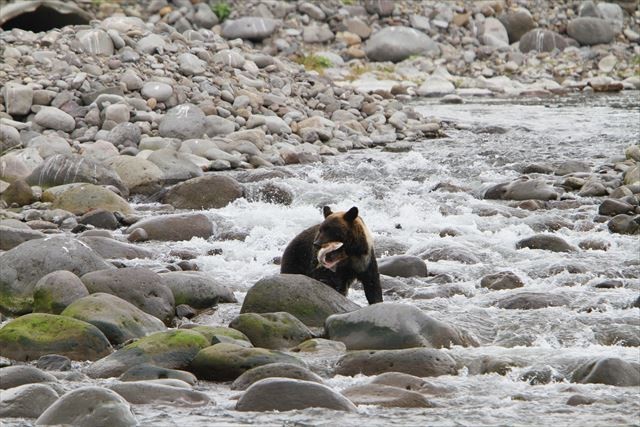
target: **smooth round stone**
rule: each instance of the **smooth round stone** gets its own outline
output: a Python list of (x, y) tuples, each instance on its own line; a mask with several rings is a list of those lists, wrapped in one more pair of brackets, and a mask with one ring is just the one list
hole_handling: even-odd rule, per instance
[(160, 82), (149, 82), (144, 84), (142, 88), (141, 93), (146, 99), (153, 98), (159, 102), (163, 102), (167, 100), (172, 96), (173, 92), (173, 88), (168, 84)]
[(76, 125), (75, 120), (71, 115), (57, 108), (51, 107), (42, 107), (35, 116), (34, 120), (36, 124), (49, 129), (61, 130), (67, 132), (74, 130)]

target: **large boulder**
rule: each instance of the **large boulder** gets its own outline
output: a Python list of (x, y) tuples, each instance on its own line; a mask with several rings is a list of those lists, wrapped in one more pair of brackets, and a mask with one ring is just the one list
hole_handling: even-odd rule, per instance
[(201, 334), (194, 331), (180, 329), (162, 332), (158, 332), (142, 338), (118, 350), (110, 355), (95, 362), (87, 368), (86, 373), (93, 378), (103, 378), (119, 376), (134, 366), (142, 364), (151, 364), (161, 367), (172, 369), (186, 369), (198, 352), (209, 345), (209, 341)]
[(0, 389), (9, 389), (28, 384), (50, 382), (58, 382), (57, 378), (51, 374), (44, 371), (34, 366), (28, 365), (14, 365), (1, 368), (0, 371)]
[(89, 386), (73, 390), (63, 395), (36, 420), (36, 425), (71, 425), (81, 427), (105, 426), (114, 427), (131, 427), (139, 425), (127, 401), (112, 390), (94, 386)]
[(303, 366), (287, 363), (272, 363), (259, 366), (246, 371), (235, 380), (231, 386), (231, 390), (245, 390), (250, 386), (256, 382), (266, 378), (277, 377), (297, 379), (316, 382), (322, 384), (323, 380), (319, 376)]
[(246, 371), (255, 367), (272, 363), (291, 363), (306, 366), (304, 362), (295, 357), (279, 351), (260, 348), (248, 348), (233, 344), (227, 343), (220, 343), (205, 348), (198, 352), (191, 364), (191, 370), (199, 379), (203, 379), (217, 381), (229, 381), (234, 380)]
[(194, 178), (176, 185), (167, 191), (162, 201), (179, 209), (194, 209), (198, 210), (223, 208), (233, 201), (244, 196), (244, 188), (233, 178), (221, 175), (205, 175), (205, 176)]
[(570, 20), (567, 26), (567, 31), (568, 35), (583, 45), (607, 44), (613, 41), (615, 34), (611, 24), (607, 20), (593, 17), (580, 17)]
[(113, 169), (128, 188), (130, 193), (135, 194), (151, 194), (155, 193), (161, 189), (164, 182), (164, 173), (157, 165), (150, 161), (139, 157), (126, 156), (122, 155), (108, 159), (104, 163)]
[(158, 129), (160, 136), (168, 138), (176, 138), (182, 140), (194, 138), (201, 138), (205, 134), (206, 128), (206, 116), (200, 108), (192, 104), (186, 103), (174, 107), (167, 112), (161, 121)]
[(190, 240), (195, 237), (206, 239), (212, 236), (214, 231), (213, 223), (206, 215), (199, 213), (194, 214), (183, 214), (165, 215), (148, 218), (137, 222), (127, 229), (125, 233), (130, 233), (137, 229), (143, 229), (150, 240), (175, 241)]
[(129, 193), (127, 187), (113, 170), (100, 163), (79, 155), (67, 155), (59, 154), (48, 158), (29, 175), (27, 182), (32, 185), (38, 185), (42, 187), (51, 187), (66, 184), (79, 182), (100, 185), (112, 185), (119, 189), (125, 196)]
[(95, 293), (74, 301), (60, 315), (71, 317), (91, 324), (99, 328), (113, 345), (120, 345), (132, 339), (143, 337), (155, 332), (164, 331), (167, 327), (157, 318), (144, 312), (132, 304), (116, 296), (105, 293)]
[(225, 21), (222, 28), (221, 35), (227, 39), (234, 39), (238, 38), (255, 41), (260, 41), (272, 35), (280, 24), (280, 20), (258, 17), (243, 17), (238, 19)]
[(640, 364), (636, 362), (628, 362), (618, 358), (609, 357), (607, 358), (600, 358), (594, 361), (587, 362), (574, 371), (572, 378), (572, 382), (605, 384), (614, 386), (635, 387), (640, 386)]
[(365, 351), (357, 351), (351, 352), (344, 356), (337, 362), (335, 373), (339, 375), (353, 376), (360, 374), (371, 376), (387, 372), (400, 372), (421, 377), (447, 375), (456, 375), (456, 361), (446, 353), (440, 350), (424, 348), (415, 348), (413, 349)]
[(261, 279), (247, 292), (240, 313), (261, 313), (288, 312), (303, 322), (306, 326), (323, 326), (326, 318), (333, 314), (342, 313), (356, 310), (360, 307), (330, 287), (323, 283), (303, 275), (279, 274)]
[(214, 306), (218, 303), (229, 303), (237, 301), (232, 289), (214, 279), (207, 273), (195, 271), (181, 271), (164, 273), (160, 275), (166, 285), (173, 293), (176, 306), (182, 304), (186, 304), (197, 309), (204, 309)]
[(89, 323), (63, 316), (40, 313), (34, 313), (25, 315), (10, 321), (0, 329), (0, 355), (17, 361), (30, 361), (48, 354), (56, 354), (68, 357), (73, 360), (96, 360), (111, 353), (112, 347), (103, 333), (97, 328)]
[(59, 398), (58, 394), (51, 386), (44, 384), (26, 384), (7, 390), (0, 391), (0, 417), (5, 419), (8, 418), (37, 418), (50, 406)]
[(187, 155), (168, 148), (163, 148), (151, 153), (147, 159), (158, 167), (161, 171), (164, 182), (168, 184), (172, 184), (193, 178), (198, 177), (203, 175), (201, 168), (191, 161)]
[(49, 237), (44, 239), (30, 240), (0, 255), (0, 312), (13, 315), (31, 312), (33, 308), (33, 294), (35, 285), (41, 278), (50, 273), (59, 270), (67, 270), (79, 276), (92, 271), (113, 268), (88, 247), (77, 240), (66, 237)]
[(125, 268), (95, 271), (84, 275), (80, 278), (91, 294), (101, 292), (114, 295), (132, 304), (145, 312), (161, 320), (169, 326), (175, 315), (175, 305), (173, 295), (170, 289), (165, 286), (161, 277), (153, 271), (144, 267), (130, 267)]
[(439, 54), (439, 47), (430, 37), (420, 31), (412, 28), (401, 26), (388, 26), (372, 35), (365, 45), (365, 52), (370, 60), (377, 61), (386, 61), (399, 62), (413, 55)]
[(229, 326), (244, 333), (251, 341), (254, 346), (272, 349), (285, 349), (293, 347), (298, 344), (313, 337), (313, 333), (299, 320), (289, 313), (285, 312), (280, 312), (276, 313), (266, 313), (262, 314), (252, 313), (247, 313), (241, 314), (232, 321)]
[(326, 320), (325, 328), (330, 339), (343, 342), (349, 350), (374, 349), (397, 349), (417, 347), (440, 348), (444, 347), (448, 348), (452, 345), (468, 346), (477, 344), (474, 339), (450, 325), (432, 318), (415, 306), (395, 303), (385, 303), (368, 306), (349, 313), (332, 315)]
[(125, 214), (133, 213), (133, 210), (127, 201), (112, 191), (104, 187), (91, 184), (79, 184), (71, 186), (56, 194), (52, 204), (52, 208), (57, 209), (62, 209), (73, 213), (77, 215), (82, 215), (96, 209), (103, 209), (110, 212), (119, 212)]
[(524, 53), (532, 51), (541, 52), (550, 52), (556, 49), (563, 51), (568, 45), (566, 39), (561, 35), (551, 30), (539, 29), (533, 29), (522, 35), (519, 41), (519, 50)]
[(76, 275), (66, 270), (59, 270), (48, 274), (42, 277), (36, 284), (34, 290), (34, 304), (33, 311), (54, 314), (60, 314), (68, 306), (75, 301), (81, 298), (89, 295), (89, 293), (84, 285)]
[(284, 378), (267, 378), (257, 382), (247, 389), (237, 402), (235, 409), (239, 411), (251, 411), (255, 412), (272, 411), (286, 411), (316, 407), (342, 411), (356, 412), (356, 406), (342, 395), (325, 385), (314, 382)]

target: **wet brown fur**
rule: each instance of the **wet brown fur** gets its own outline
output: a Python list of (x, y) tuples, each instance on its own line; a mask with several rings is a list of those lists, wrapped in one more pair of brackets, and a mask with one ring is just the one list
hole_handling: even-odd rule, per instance
[[(324, 283), (346, 296), (350, 286), (355, 280), (359, 280), (363, 285), (367, 299), (370, 304), (383, 301), (373, 244), (373, 240), (365, 224), (358, 215), (358, 211), (355, 207), (346, 212), (331, 212), (330, 208), (324, 207), (324, 213), (325, 219), (322, 223), (308, 228), (295, 237), (286, 248), (282, 258), (281, 267), (281, 274), (301, 274), (311, 277)], [(322, 246), (335, 241), (343, 242), (343, 247), (339, 249), (344, 252), (346, 258), (338, 263), (335, 271), (326, 268), (317, 260), (318, 250)]]

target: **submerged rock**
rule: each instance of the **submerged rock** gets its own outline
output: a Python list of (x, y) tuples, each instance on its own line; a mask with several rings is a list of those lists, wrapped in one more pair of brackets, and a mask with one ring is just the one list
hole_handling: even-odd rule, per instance
[(573, 372), (572, 382), (605, 384), (610, 385), (628, 387), (635, 387), (640, 386), (640, 364), (636, 363), (630, 363), (621, 359), (612, 357), (610, 358), (603, 358), (584, 364)]

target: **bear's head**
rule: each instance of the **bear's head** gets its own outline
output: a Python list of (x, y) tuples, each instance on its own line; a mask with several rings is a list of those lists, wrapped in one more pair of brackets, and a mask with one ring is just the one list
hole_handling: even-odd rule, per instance
[(318, 252), (317, 257), (319, 264), (328, 269), (335, 271), (340, 263), (351, 258), (368, 258), (372, 251), (373, 242), (370, 233), (362, 220), (358, 215), (358, 207), (353, 207), (346, 212), (332, 212), (328, 206), (324, 206), (323, 211), (325, 219), (321, 224), (315, 237), (313, 244), (315, 248)]

